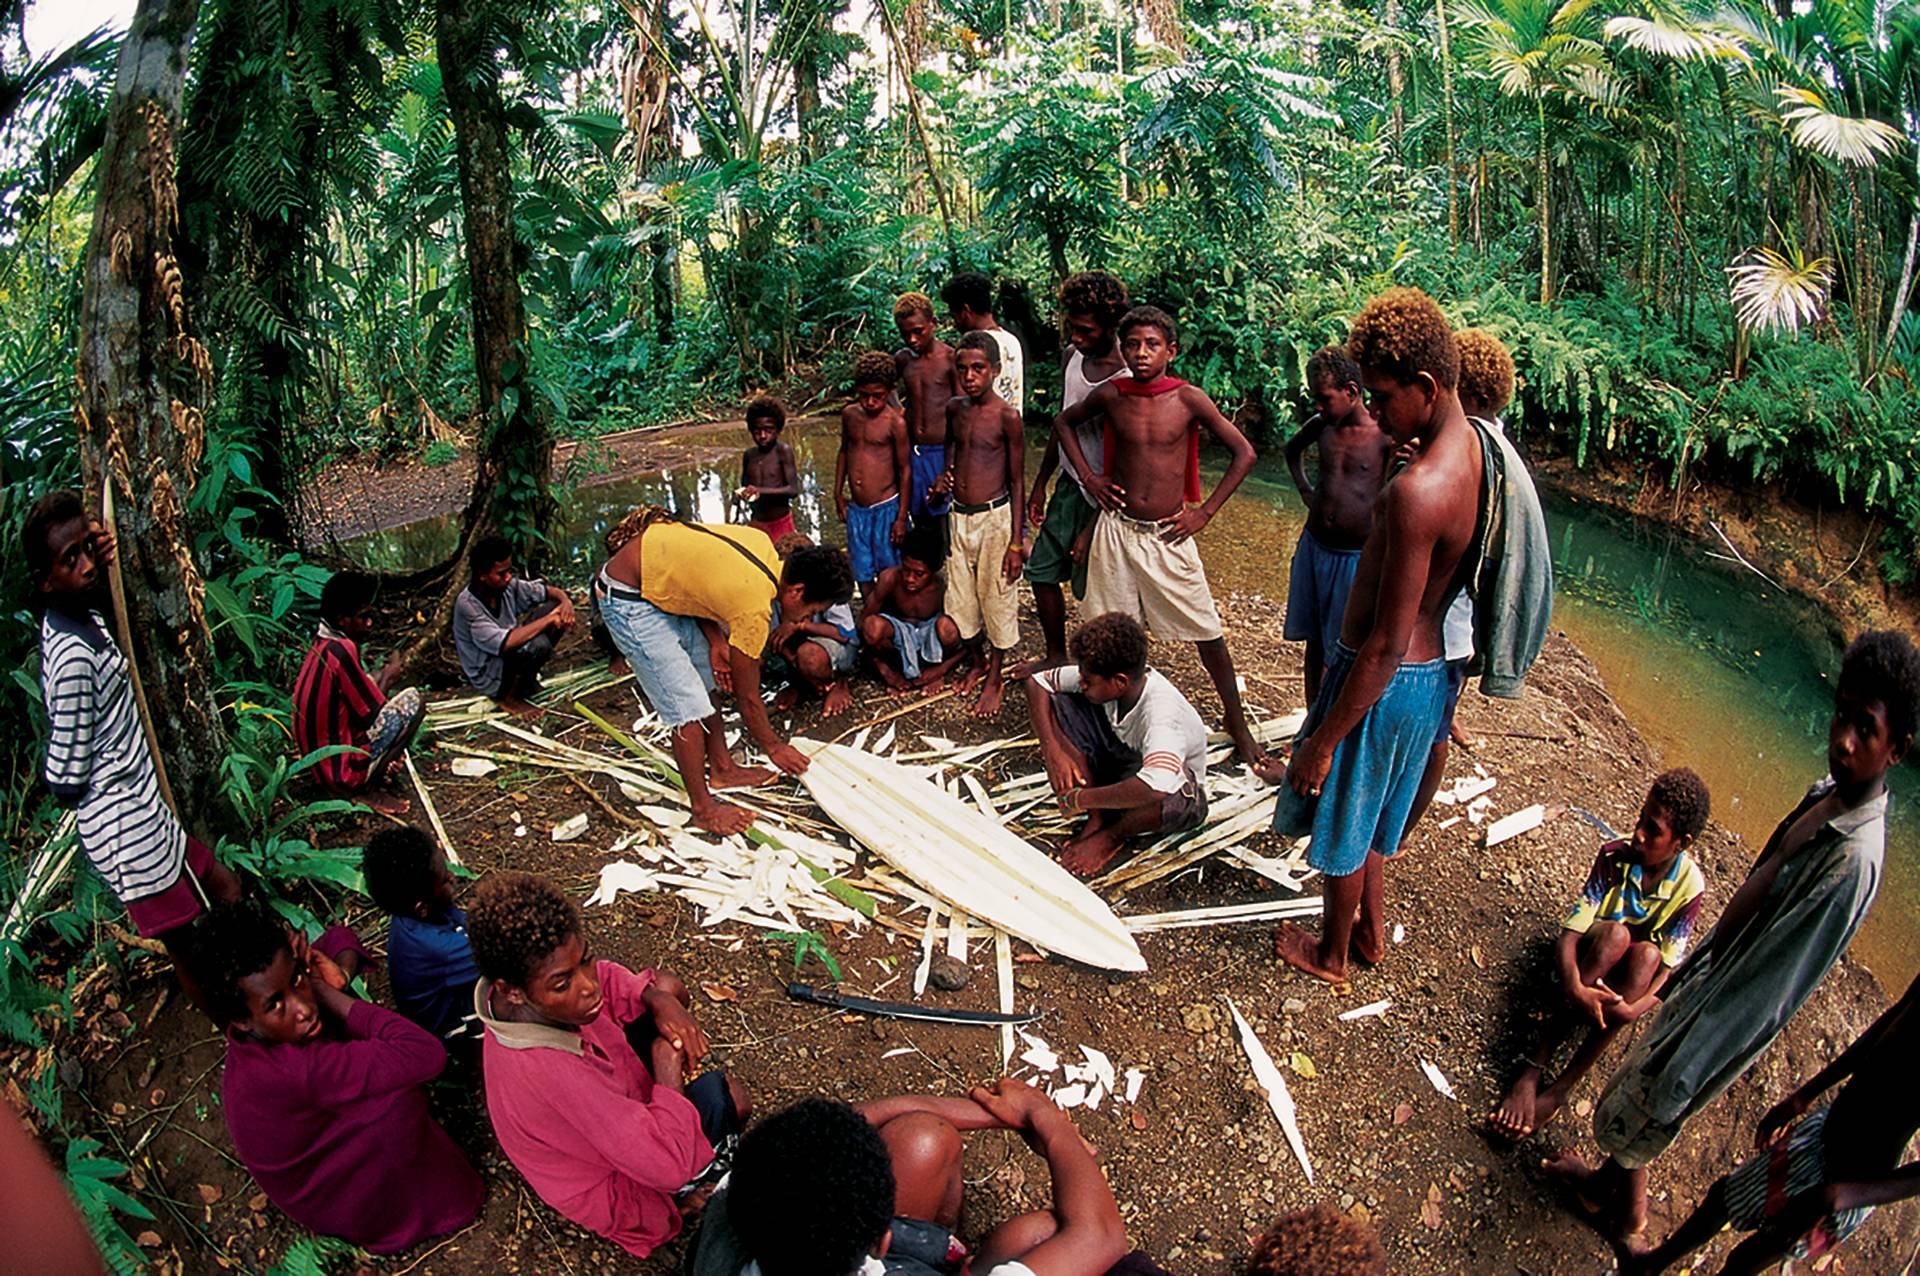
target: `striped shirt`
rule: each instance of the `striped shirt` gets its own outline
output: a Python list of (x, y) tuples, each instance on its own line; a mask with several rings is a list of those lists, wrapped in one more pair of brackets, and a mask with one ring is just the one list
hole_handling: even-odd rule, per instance
[(49, 791), (64, 804), (76, 806), (80, 846), (122, 904), (159, 894), (178, 881), (185, 864), (185, 834), (171, 810), (161, 800), (156, 769), (137, 715), (126, 657), (106, 633), (101, 615), (91, 612), (83, 620), (49, 608), (41, 623), (42, 695), (48, 718), (49, 738), (42, 774)]
[[(1124, 711), (1117, 700), (1100, 705), (1119, 740), (1143, 759), (1137, 777), (1158, 793), (1197, 792), (1203, 788), (1206, 765), (1207, 732), (1204, 722), (1178, 689), (1157, 670), (1147, 670), (1139, 697), (1132, 709)], [(1034, 681), (1051, 693), (1082, 692), (1082, 681), (1079, 666), (1070, 664), (1033, 674)]]
[(372, 725), (386, 699), (363, 669), (355, 642), (322, 623), (298, 674), (293, 693), (293, 728), (296, 745), (302, 755), (330, 745), (356, 745), (362, 752), (336, 755), (319, 761), (312, 770), (321, 784), (334, 792), (351, 793), (365, 785), (370, 759), (365, 750)]

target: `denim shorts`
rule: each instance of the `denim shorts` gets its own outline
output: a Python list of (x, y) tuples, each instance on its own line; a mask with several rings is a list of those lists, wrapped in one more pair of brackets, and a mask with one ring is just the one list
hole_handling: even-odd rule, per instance
[(649, 602), (605, 594), (600, 599), (601, 615), (616, 645), (631, 663), (637, 682), (653, 709), (668, 727), (674, 728), (710, 717), (716, 711), (710, 694), (715, 685), (706, 638), (694, 617), (670, 614)]

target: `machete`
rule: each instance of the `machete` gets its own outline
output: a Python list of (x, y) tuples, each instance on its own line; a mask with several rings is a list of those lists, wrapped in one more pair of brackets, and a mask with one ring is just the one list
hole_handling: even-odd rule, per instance
[(983, 1026), (1022, 1025), (1036, 1021), (1040, 1017), (1038, 1012), (1015, 1014), (965, 1010), (945, 1010), (906, 1003), (885, 1002), (819, 989), (800, 983), (790, 983), (785, 991), (791, 999), (849, 1012), (890, 1018), (960, 1025)]

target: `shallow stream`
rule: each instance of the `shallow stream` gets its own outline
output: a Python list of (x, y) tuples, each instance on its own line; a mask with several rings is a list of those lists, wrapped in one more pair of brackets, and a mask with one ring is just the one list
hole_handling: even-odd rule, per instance
[[(1627, 716), (1671, 765), (1686, 764), (1700, 773), (1712, 792), (1714, 818), (1758, 849), (1809, 783), (1824, 774), (1825, 734), (1839, 652), (1813, 604), (1775, 589), (1746, 568), (1718, 560), (1694, 539), (1666, 528), (1548, 495), (1558, 585), (1555, 622), (1592, 659)], [(1207, 566), (1215, 587), (1284, 599), (1287, 567), (1305, 511), (1276, 452), (1267, 457), (1204, 535)], [(569, 578), (584, 579), (598, 564), (605, 530), (639, 502), (654, 502), (701, 521), (725, 521), (738, 469), (697, 466), (579, 488), (562, 544)], [(1910, 766), (1897, 774), (1886, 873), (1879, 899), (1854, 948), (1893, 996), (1920, 970), (1920, 807), (1908, 796), (1920, 791)], [(830, 499), (837, 431), (832, 421), (816, 419), (791, 425), (785, 436), (795, 450), (803, 489), (793, 508), (799, 529), (831, 543), (845, 541)], [(420, 566), (451, 551), (457, 531), (456, 515), (416, 522), (342, 545), (372, 567)], [(1040, 454), (1037, 440), (1027, 452), (1030, 473)], [(1608, 812), (1623, 829), (1634, 812)], [(1735, 884), (1714, 883), (1721, 903)]]

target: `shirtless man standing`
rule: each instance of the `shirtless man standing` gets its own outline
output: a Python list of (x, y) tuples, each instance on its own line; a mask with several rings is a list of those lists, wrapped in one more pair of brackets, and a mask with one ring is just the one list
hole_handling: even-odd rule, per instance
[(1449, 326), (1435, 302), (1417, 289), (1391, 289), (1372, 300), (1354, 321), (1348, 347), (1362, 374), (1374, 417), (1396, 441), (1424, 440), (1418, 459), (1383, 486), (1358, 563), (1338, 645), (1294, 748), (1276, 812), (1275, 829), (1285, 835), (1313, 834), (1308, 861), (1326, 877), (1323, 925), (1319, 937), (1286, 923), (1275, 936), (1276, 953), (1285, 962), (1331, 983), (1346, 980), (1350, 949), (1371, 964), (1384, 955), (1383, 876), (1385, 858), (1396, 853), (1444, 704), (1446, 675), (1439, 622), (1474, 534), (1482, 483), (1482, 448), (1457, 399), (1458, 351)]
[(897, 549), (908, 527), (906, 496), (910, 481), (906, 421), (900, 408), (889, 402), (897, 376), (894, 359), (883, 352), (869, 350), (857, 357), (854, 373), (855, 400), (843, 409), (841, 443), (836, 466), (834, 498), (838, 515), (846, 525), (848, 557), (863, 597), (881, 571), (898, 564)]
[[(1285, 445), (1286, 462), (1309, 513), (1292, 561), (1284, 639), (1306, 642), (1305, 689), (1309, 705), (1317, 698), (1322, 676), (1340, 634), (1349, 591), (1371, 524), (1373, 507), (1384, 482), (1393, 443), (1364, 407), (1360, 371), (1343, 347), (1327, 347), (1310, 356), (1306, 378), (1317, 411)], [(1318, 485), (1308, 483), (1303, 454), (1317, 442), (1320, 456)]]
[(910, 518), (915, 526), (945, 517), (946, 501), (929, 502), (930, 489), (946, 467), (947, 430), (946, 409), (948, 400), (961, 393), (952, 348), (938, 337), (931, 299), (921, 292), (901, 294), (894, 306), (894, 320), (904, 345), (895, 353), (900, 395), (905, 412), (911, 452)]

